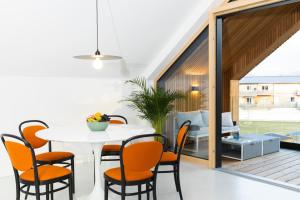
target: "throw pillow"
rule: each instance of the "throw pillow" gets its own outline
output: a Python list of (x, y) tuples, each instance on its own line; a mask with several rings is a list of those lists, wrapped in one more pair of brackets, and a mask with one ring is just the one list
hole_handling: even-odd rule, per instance
[(201, 112), (203, 121), (206, 127), (207, 126), (209, 125), (209, 112), (206, 110), (202, 110)]
[(186, 120), (190, 120), (192, 125), (196, 125), (201, 127), (205, 126), (205, 122), (204, 124), (202, 117), (201, 112), (197, 111), (199, 112), (178, 112), (176, 115), (177, 122), (177, 126), (180, 127), (182, 123), (186, 121)]
[(222, 126), (225, 127), (231, 127), (235, 126), (233, 124), (231, 112), (224, 112), (226, 113), (222, 113)]

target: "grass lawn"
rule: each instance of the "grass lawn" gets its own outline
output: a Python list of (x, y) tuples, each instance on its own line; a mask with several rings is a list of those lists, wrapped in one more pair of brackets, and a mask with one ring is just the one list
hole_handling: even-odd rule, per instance
[(300, 131), (300, 122), (295, 122), (277, 121), (240, 121), (240, 123), (239, 125), (241, 130), (240, 132), (241, 134), (256, 133), (256, 134), (273, 133), (283, 134), (291, 132)]

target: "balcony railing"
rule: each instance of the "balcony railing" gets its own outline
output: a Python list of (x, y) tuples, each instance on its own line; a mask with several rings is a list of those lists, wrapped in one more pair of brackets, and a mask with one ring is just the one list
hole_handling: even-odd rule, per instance
[(240, 96), (247, 96), (248, 97), (257, 96), (257, 91), (241, 91), (240, 94)]
[(275, 108), (298, 108), (298, 109), (300, 108), (300, 104), (296, 103), (282, 103), (278, 104), (266, 103), (255, 104), (241, 103), (239, 106), (242, 108), (268, 108), (266, 109)]
[(260, 90), (262, 91), (257, 91), (257, 95), (260, 96), (269, 96), (273, 95), (273, 92), (272, 91), (264, 90)]
[[(262, 90), (258, 91), (242, 91), (240, 92), (240, 96), (246, 96), (250, 97), (255, 96), (269, 96), (273, 95), (273, 92), (271, 91), (265, 90)], [(300, 92), (299, 90), (299, 94), (300, 96)]]
[(241, 103), (243, 104), (240, 104), (240, 107), (243, 108), (254, 108), (258, 106), (254, 104)]

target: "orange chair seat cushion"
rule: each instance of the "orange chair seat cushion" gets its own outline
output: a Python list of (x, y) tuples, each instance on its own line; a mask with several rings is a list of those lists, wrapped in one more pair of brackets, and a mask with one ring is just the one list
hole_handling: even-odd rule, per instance
[(125, 124), (125, 122), (120, 120), (110, 120), (110, 124)]
[[(125, 171), (126, 182), (127, 181), (136, 181), (145, 180), (150, 178), (154, 175), (153, 174), (150, 170), (148, 171), (139, 172), (133, 171)], [(105, 175), (115, 180), (121, 181), (121, 169), (119, 166), (118, 168), (114, 168), (110, 169), (105, 172)]]
[(109, 145), (104, 145), (102, 151), (112, 151), (119, 152), (121, 148), (121, 145), (113, 144), (107, 144)]
[[(42, 181), (47, 181), (55, 179), (66, 176), (72, 173), (71, 170), (61, 167), (55, 166), (51, 166), (45, 165), (43, 166), (39, 166), (38, 169), (38, 173), (39, 179), (42, 183)], [(31, 169), (24, 172), (20, 175), (20, 179), (25, 181), (34, 182), (34, 171), (35, 170)]]
[(74, 154), (73, 154), (69, 152), (48, 152), (44, 153), (36, 155), (36, 160), (39, 161), (56, 161), (60, 160), (67, 159), (74, 157)]
[(176, 154), (172, 152), (163, 152), (162, 157), (160, 162), (169, 162), (176, 161), (177, 159), (177, 154)]

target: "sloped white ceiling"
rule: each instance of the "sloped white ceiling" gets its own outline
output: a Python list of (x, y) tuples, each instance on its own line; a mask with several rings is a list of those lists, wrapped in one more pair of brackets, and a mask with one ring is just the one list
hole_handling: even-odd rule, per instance
[[(0, 1), (0, 75), (56, 76), (87, 77), (114, 77), (122, 77), (120, 72), (121, 64), (117, 61), (105, 63), (102, 70), (94, 70), (90, 61), (75, 60), (71, 56), (95, 52), (95, 0), (25, 0), (10, 0), (8, 1)], [(178, 37), (178, 32), (183, 30), (189, 22), (192, 16), (204, 17), (202, 15), (214, 0), (153, 0), (149, 1), (133, 0), (99, 0), (100, 6), (100, 50), (105, 54), (115, 54), (120, 55), (124, 58), (124, 62), (130, 70), (131, 76), (141, 74), (149, 67), (153, 68), (153, 60), (160, 59), (163, 50), (168, 51), (178, 43), (170, 44), (174, 36)]]

